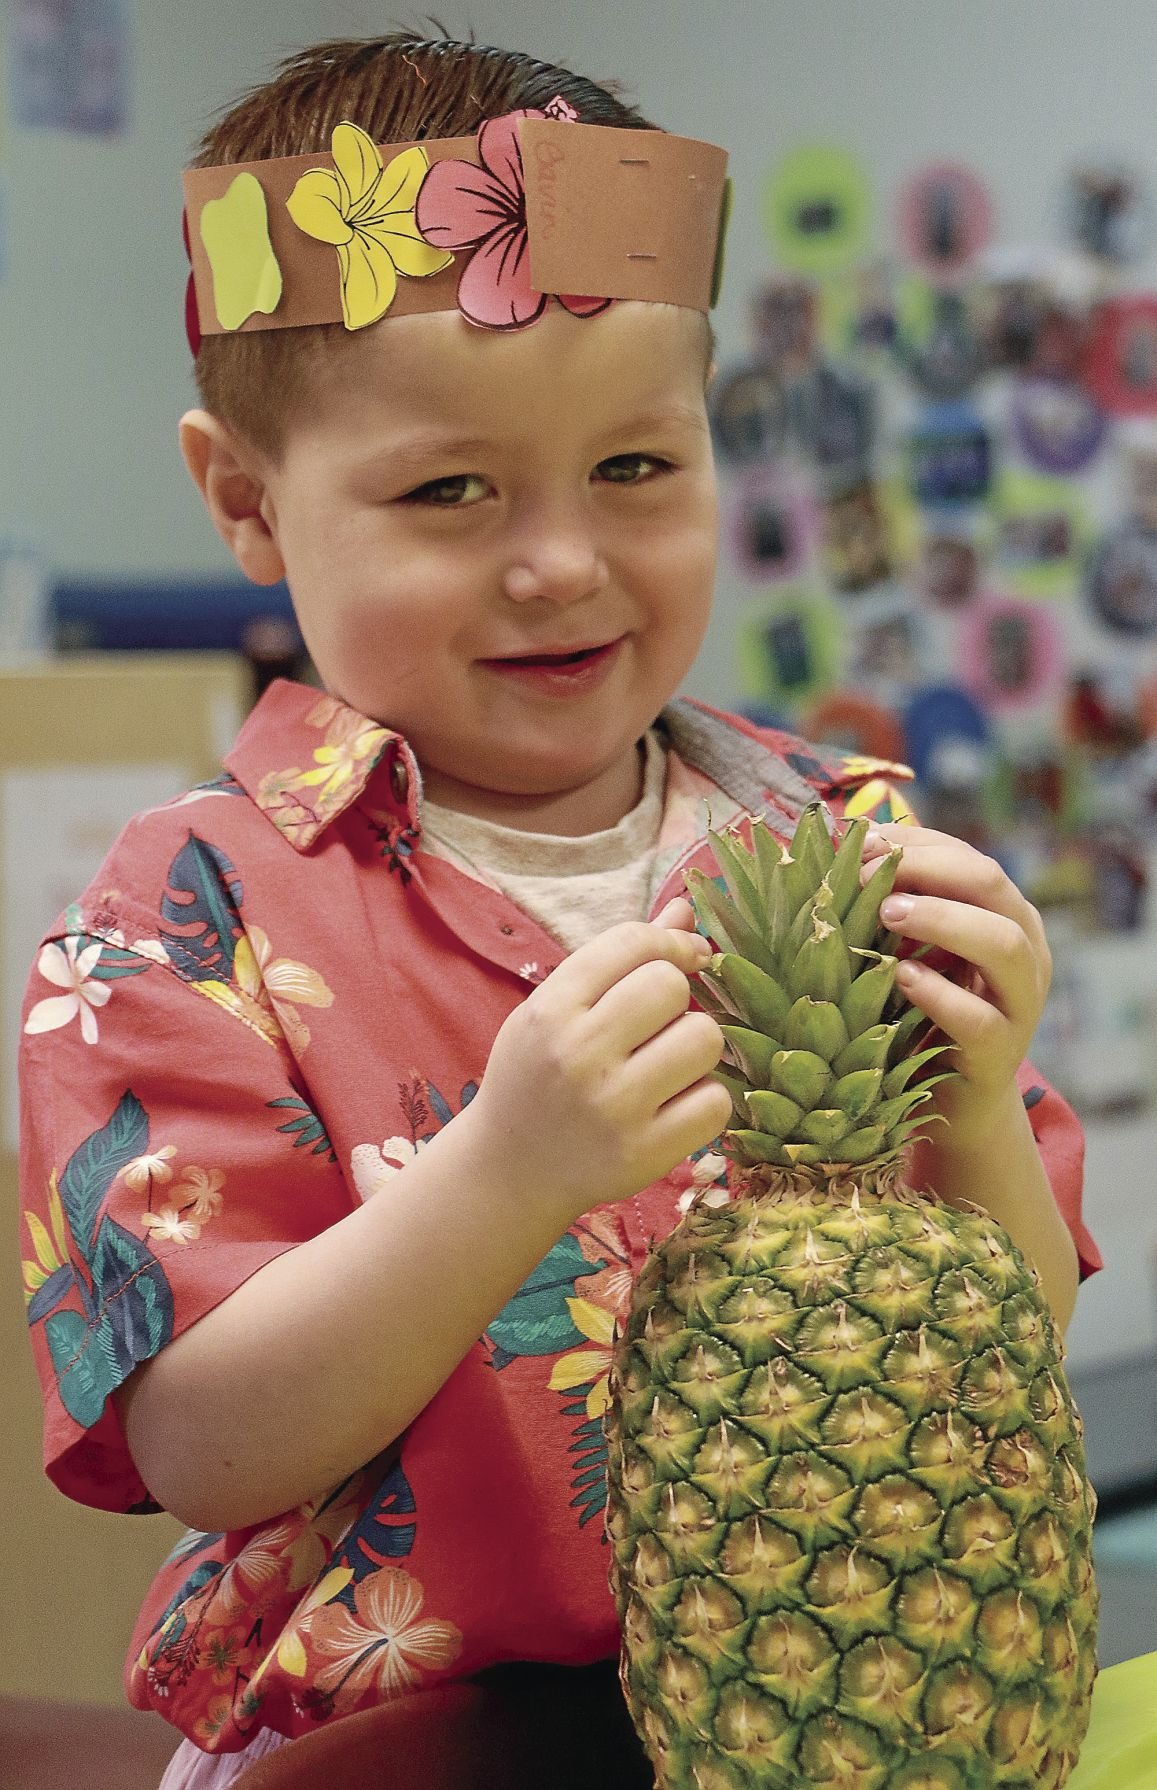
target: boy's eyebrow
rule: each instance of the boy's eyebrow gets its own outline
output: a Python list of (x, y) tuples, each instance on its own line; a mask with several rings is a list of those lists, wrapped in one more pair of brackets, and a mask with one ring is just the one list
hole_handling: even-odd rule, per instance
[[(496, 445), (493, 438), (475, 436), (467, 437), (427, 433), (413, 435), (376, 451), (367, 457), (364, 465), (377, 468), (387, 466), (391, 471), (403, 469), (410, 465), (421, 466), (433, 459), (461, 459), (488, 452)], [(638, 435), (671, 427), (690, 427), (700, 432), (707, 432), (708, 425), (705, 413), (687, 405), (673, 404), (659, 410), (628, 418), (605, 431), (605, 437)]]

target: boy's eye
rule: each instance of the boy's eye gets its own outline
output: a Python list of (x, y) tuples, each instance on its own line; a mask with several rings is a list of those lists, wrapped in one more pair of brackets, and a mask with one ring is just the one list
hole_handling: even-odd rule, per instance
[(601, 462), (598, 469), (608, 482), (627, 484), (639, 483), (646, 474), (645, 469), (654, 469), (659, 472), (669, 470), (669, 463), (651, 455), (640, 453), (630, 453), (614, 456)]
[[(430, 480), (404, 495), (402, 502), (447, 508), (473, 506), (485, 492), (486, 482), (482, 475), (463, 473)], [(628, 485), (640, 483), (651, 475), (669, 470), (669, 463), (652, 455), (640, 453), (628, 453), (611, 457), (601, 462), (596, 470), (605, 482)]]
[[(465, 489), (471, 485), (484, 486), (485, 482), (478, 474), (459, 474), (429, 481), (406, 494), (402, 501), (430, 505), (434, 507), (465, 507)], [(477, 501), (476, 494), (470, 501)]]

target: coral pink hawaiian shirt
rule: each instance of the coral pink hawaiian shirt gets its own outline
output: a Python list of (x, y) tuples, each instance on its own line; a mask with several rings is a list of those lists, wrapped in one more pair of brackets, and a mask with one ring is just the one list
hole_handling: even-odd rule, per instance
[[(156, 1509), (130, 1457), (111, 1395), (127, 1376), (273, 1258), (342, 1218), (364, 1197), (388, 1196), (390, 1179), (473, 1098), (499, 1026), (566, 950), (504, 894), (423, 847), (420, 771), (406, 739), (310, 688), (279, 681), (262, 696), (217, 779), (131, 821), (88, 889), (47, 933), (28, 984), (22, 1033), (22, 1174), (28, 1319), (46, 1402), (46, 1472), (69, 1497), (112, 1511)], [(618, 1651), (603, 1525), (605, 1451), (601, 1425), (613, 1322), (652, 1240), (669, 1232), (697, 1183), (726, 1199), (724, 1159), (708, 1149), (629, 1201), (596, 1208), (569, 1227), (398, 1442), (326, 1495), (244, 1532), (186, 1535), (160, 1570), (137, 1624), (126, 1672), (131, 1702), (158, 1710), (206, 1751), (239, 1750), (264, 1725), (294, 1736), (363, 1706), (510, 1658), (584, 1664)], [(809, 799), (888, 820), (908, 813), (891, 779), (904, 770), (832, 752), (680, 698), (660, 715), (668, 772), (652, 912), (683, 890), (682, 868), (712, 865), (701, 813), (707, 795), (715, 827), (749, 808), (789, 826)], [(1069, 1107), (1025, 1065), (1020, 1083), (1058, 1201), (1089, 1273), (1100, 1261), (1080, 1219), (1081, 1136)]]

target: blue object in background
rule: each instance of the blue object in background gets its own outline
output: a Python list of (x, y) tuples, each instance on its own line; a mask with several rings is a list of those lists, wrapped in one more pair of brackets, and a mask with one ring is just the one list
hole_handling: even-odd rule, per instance
[(297, 641), (301, 641), (286, 584), (264, 587), (240, 580), (204, 581), (145, 579), (119, 582), (65, 581), (56, 584), (51, 599), (52, 629), (59, 651), (246, 651), (246, 632), (254, 622), (270, 618), (289, 624)]
[(991, 727), (985, 713), (969, 693), (957, 686), (946, 684), (920, 689), (906, 706), (902, 716), (907, 761), (912, 767), (920, 783), (928, 781), (929, 762), (937, 747), (950, 739), (962, 740), (978, 746), (986, 746), (991, 736)]

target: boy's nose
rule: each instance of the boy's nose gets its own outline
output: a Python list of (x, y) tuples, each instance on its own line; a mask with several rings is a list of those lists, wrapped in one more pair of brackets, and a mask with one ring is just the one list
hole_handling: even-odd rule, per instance
[(570, 602), (598, 591), (609, 582), (609, 574), (605, 559), (597, 543), (581, 531), (553, 531), (530, 543), (524, 541), (512, 557), (502, 578), (506, 594), (517, 602), (542, 597), (559, 602)]

